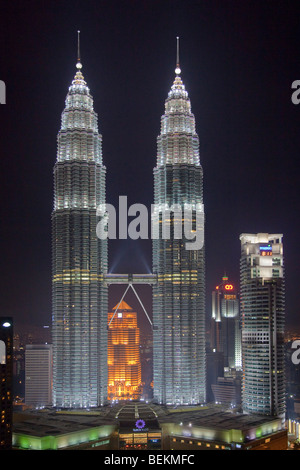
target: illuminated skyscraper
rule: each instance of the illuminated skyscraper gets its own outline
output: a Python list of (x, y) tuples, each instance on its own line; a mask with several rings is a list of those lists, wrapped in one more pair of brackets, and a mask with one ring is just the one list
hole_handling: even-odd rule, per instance
[(222, 352), (224, 356), (224, 366), (231, 368), (241, 368), (241, 335), (239, 313), (239, 299), (236, 291), (236, 287), (229, 281), (228, 277), (224, 275), (221, 282), (212, 293), (212, 319), (211, 323), (212, 345), (213, 351)]
[(108, 322), (109, 326), (108, 333), (108, 400), (135, 399), (139, 399), (141, 392), (141, 372), (140, 349), (140, 332), (137, 322), (137, 315), (127, 303), (123, 301), (113, 308), (113, 312), (108, 314)]
[(96, 207), (105, 203), (105, 178), (106, 170), (102, 160), (102, 137), (98, 131), (98, 118), (93, 108), (93, 99), (81, 70), (82, 66), (78, 53), (77, 71), (69, 89), (66, 99), (61, 121), (61, 128), (58, 134), (57, 160), (54, 169), (54, 206), (52, 217), (53, 321), (53, 405), (57, 407), (72, 407), (76, 408), (97, 406), (103, 403), (107, 395), (107, 348), (102, 346), (107, 344), (107, 287), (104, 286), (103, 277), (107, 270), (107, 242), (98, 238), (96, 234)]
[[(177, 48), (177, 64), (174, 81), (165, 103), (165, 112), (161, 119), (161, 132), (157, 140), (157, 162), (154, 173), (153, 247), (153, 273), (157, 275), (158, 282), (153, 288), (153, 358), (154, 398), (158, 403), (171, 404), (191, 404), (204, 402), (206, 397), (205, 372), (205, 258), (203, 245), (189, 245), (192, 236), (203, 234), (204, 229), (203, 196), (203, 174), (199, 156), (199, 140), (195, 128), (195, 118), (191, 111), (190, 99), (180, 76), (179, 56)], [(171, 232), (168, 237), (168, 226)]]
[(260, 233), (256, 234), (244, 234), (240, 235), (241, 245), (240, 278), (241, 293), (242, 347), (243, 375), (242, 394), (242, 402), (243, 410), (248, 413), (262, 414), (283, 417), (285, 412), (284, 342), (285, 302), (285, 287), (282, 234), (273, 234)]

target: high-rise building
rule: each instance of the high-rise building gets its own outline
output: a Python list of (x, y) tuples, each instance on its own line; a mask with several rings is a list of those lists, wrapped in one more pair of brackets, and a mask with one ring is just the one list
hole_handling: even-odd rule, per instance
[(137, 399), (141, 396), (141, 371), (140, 348), (140, 332), (137, 321), (137, 314), (126, 302), (122, 301), (121, 303), (113, 308), (113, 312), (108, 313), (108, 400)]
[[(161, 119), (161, 131), (157, 141), (157, 162), (154, 172), (154, 209), (152, 213), (153, 229), (153, 273), (157, 275), (157, 283), (153, 288), (153, 357), (154, 401), (165, 404), (191, 404), (204, 402), (206, 393), (205, 376), (205, 282), (204, 249), (203, 244), (197, 242), (195, 238), (204, 232), (203, 192), (203, 174), (199, 156), (199, 140), (195, 127), (195, 118), (191, 111), (190, 99), (180, 76), (179, 57), (177, 48), (177, 63), (174, 81), (165, 103), (165, 112)], [(195, 246), (190, 242), (193, 235)]]
[(240, 274), (240, 300), (242, 331), (242, 353), (243, 369), (242, 392), (242, 404), (244, 412), (266, 415), (284, 417), (285, 411), (285, 382), (284, 363), (285, 359), (284, 346), (285, 300), (285, 284), (282, 234), (271, 234), (265, 233), (249, 234), (245, 233), (240, 235), (241, 247)]
[(239, 297), (235, 285), (231, 282), (229, 282), (228, 276), (224, 275), (221, 283), (217, 285), (215, 289), (212, 293), (212, 309), (211, 332), (211, 346), (213, 350), (224, 353), (224, 366), (228, 368), (241, 368), (241, 336), (239, 312)]
[(107, 344), (107, 288), (104, 284), (103, 278), (107, 270), (107, 241), (99, 238), (96, 233), (97, 217), (96, 207), (105, 203), (105, 180), (106, 170), (102, 160), (102, 137), (98, 131), (98, 118), (93, 106), (93, 99), (82, 73), (82, 64), (78, 53), (77, 71), (68, 91), (61, 120), (61, 126), (58, 136), (57, 158), (54, 169), (54, 206), (52, 217), (53, 318), (52, 323), (53, 347), (53, 406), (58, 407), (91, 407), (101, 405), (107, 397), (107, 348), (102, 346)]
[(26, 346), (25, 353), (25, 402), (27, 406), (42, 407), (52, 405), (52, 344), (31, 344)]
[(217, 403), (223, 403), (234, 407), (240, 404), (241, 384), (240, 377), (218, 377), (216, 383), (213, 383), (211, 386), (214, 397), (214, 401)]
[(11, 317), (0, 317), (0, 450), (10, 450), (12, 445), (12, 421), (13, 409), (12, 411), (13, 403), (12, 389), (13, 381), (13, 322)]

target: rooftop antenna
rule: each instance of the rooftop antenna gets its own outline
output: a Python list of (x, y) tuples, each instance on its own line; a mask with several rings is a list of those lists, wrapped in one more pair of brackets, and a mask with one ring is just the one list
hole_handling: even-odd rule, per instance
[(175, 72), (178, 76), (181, 73), (179, 57), (179, 37), (176, 38), (177, 42), (177, 46), (176, 61), (176, 67)]
[(77, 69), (81, 69), (82, 67), (80, 56), (80, 31), (77, 31), (78, 35), (77, 44), (78, 42), (77, 47), (77, 63), (76, 65)]

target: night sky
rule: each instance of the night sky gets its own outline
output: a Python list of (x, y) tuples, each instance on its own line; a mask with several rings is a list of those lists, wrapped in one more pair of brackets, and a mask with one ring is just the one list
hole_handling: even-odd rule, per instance
[[(99, 121), (99, 130), (103, 137), (103, 157), (107, 170), (107, 201), (118, 207), (119, 195), (128, 195), (128, 205), (138, 202), (150, 206), (153, 201), (153, 169), (156, 164), (156, 139), (160, 131), (160, 118), (164, 111), (164, 102), (175, 77), (176, 36), (180, 36), (180, 54), (181, 76), (189, 94), (200, 140), (200, 157), (204, 172), (204, 198), (206, 218), (206, 264), (207, 310), (210, 310), (210, 293), (225, 272), (238, 286), (240, 249), (239, 235), (244, 232), (284, 233), (287, 326), (300, 325), (299, 250), (300, 231), (299, 207), (300, 107), (291, 103), (292, 81), (300, 79), (300, 2), (278, 1), (149, 0), (47, 1), (0, 1), (0, 79), (6, 83), (6, 105), (0, 105), (1, 209), (1, 270), (0, 315), (12, 315), (16, 322), (42, 325), (51, 323), (51, 214), (53, 203), (53, 168), (56, 159), (57, 137), (66, 94), (76, 71), (77, 30), (81, 31), (82, 72), (90, 88)], [(151, 272), (151, 241), (128, 241), (110, 241), (109, 264), (111, 272)], [(123, 288), (110, 290), (110, 309), (119, 302)], [(139, 288), (147, 309), (151, 312), (151, 290)], [(136, 309), (139, 304), (130, 294), (125, 300)]]

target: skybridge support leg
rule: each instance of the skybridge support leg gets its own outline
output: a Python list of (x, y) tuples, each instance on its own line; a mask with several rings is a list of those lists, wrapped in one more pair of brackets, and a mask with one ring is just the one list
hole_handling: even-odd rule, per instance
[(141, 306), (152, 328), (153, 328), (153, 325), (147, 312), (145, 308), (132, 283), (129, 283), (122, 297), (117, 306), (116, 310), (115, 310), (111, 319), (109, 323), (107, 328), (109, 328), (111, 323), (113, 320), (126, 294), (130, 287), (131, 287)]

